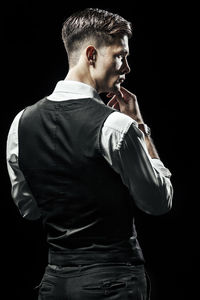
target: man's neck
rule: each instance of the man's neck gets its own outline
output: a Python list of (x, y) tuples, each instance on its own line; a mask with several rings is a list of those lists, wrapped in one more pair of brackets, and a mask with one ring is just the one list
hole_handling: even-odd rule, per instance
[(65, 80), (69, 80), (78, 81), (86, 84), (91, 86), (95, 89), (96, 89), (96, 85), (94, 81), (92, 79), (89, 72), (86, 71), (88, 70), (79, 70), (81, 69), (75, 66), (76, 67), (71, 68), (68, 72), (67, 76), (66, 76)]

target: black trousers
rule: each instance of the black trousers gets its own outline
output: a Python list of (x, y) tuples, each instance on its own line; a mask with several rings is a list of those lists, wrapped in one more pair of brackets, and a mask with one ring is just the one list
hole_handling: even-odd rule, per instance
[(125, 300), (129, 299), (136, 300), (150, 300), (150, 282), (143, 265), (139, 265), (135, 266), (130, 264), (122, 263), (103, 263), (97, 264), (71, 267), (47, 266), (39, 288), (38, 300), (100, 300), (104, 299), (111, 300)]

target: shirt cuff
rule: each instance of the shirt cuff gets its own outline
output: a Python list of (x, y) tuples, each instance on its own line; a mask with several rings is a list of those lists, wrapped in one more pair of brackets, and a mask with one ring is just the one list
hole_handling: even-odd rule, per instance
[(152, 160), (152, 164), (153, 166), (159, 173), (165, 177), (170, 178), (172, 175), (170, 171), (168, 171), (170, 170), (166, 168), (160, 159), (154, 158)]

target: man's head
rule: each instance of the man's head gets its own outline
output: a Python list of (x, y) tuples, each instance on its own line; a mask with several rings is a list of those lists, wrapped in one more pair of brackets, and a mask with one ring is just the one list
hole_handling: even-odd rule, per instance
[[(89, 67), (87, 68), (94, 83), (95, 88), (100, 92), (109, 92), (118, 89), (125, 76), (130, 70), (127, 61), (127, 56), (129, 53), (128, 40), (132, 34), (131, 23), (120, 16), (104, 10), (89, 8), (82, 11), (74, 13), (64, 22), (62, 30), (62, 38), (68, 55), (69, 65), (69, 69), (73, 68), (79, 64), (84, 63)], [(82, 64), (82, 68), (84, 68), (83, 64)]]

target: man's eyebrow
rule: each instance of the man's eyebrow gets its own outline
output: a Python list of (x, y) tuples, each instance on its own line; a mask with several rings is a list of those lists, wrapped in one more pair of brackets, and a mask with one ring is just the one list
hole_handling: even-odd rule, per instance
[(119, 49), (118, 51), (115, 52), (115, 55), (119, 56), (118, 55), (126, 56), (126, 57), (130, 55), (129, 51), (124, 49), (120, 49), (122, 50)]

